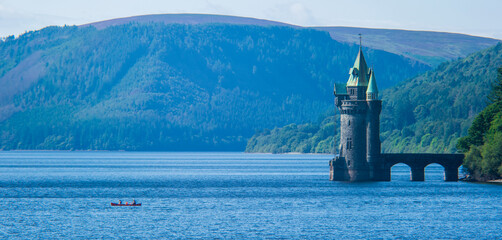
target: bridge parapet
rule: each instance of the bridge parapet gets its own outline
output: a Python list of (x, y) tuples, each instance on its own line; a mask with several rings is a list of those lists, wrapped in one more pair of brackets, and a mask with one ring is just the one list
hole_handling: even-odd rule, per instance
[(403, 163), (407, 165), (411, 168), (411, 181), (424, 181), (424, 170), (427, 165), (434, 163), (436, 163), (443, 166), (445, 172), (444, 177), (445, 181), (458, 181), (458, 168), (462, 165), (464, 156), (463, 154), (411, 154), (406, 153), (402, 154), (393, 154), (391, 153), (387, 154), (380, 154), (384, 165), (382, 177), (382, 181), (391, 181), (391, 169), (394, 165), (399, 163)]

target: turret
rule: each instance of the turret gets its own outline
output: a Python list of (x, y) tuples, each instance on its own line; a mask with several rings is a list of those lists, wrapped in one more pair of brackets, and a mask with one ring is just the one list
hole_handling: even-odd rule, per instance
[(379, 116), (381, 112), (381, 102), (378, 98), (378, 90), (375, 76), (374, 71), (370, 68), (370, 76), (368, 86), (366, 93), (366, 97), (368, 108), (367, 117), (366, 122), (367, 120), (367, 141), (367, 159), (370, 169), (370, 176), (372, 180), (380, 180), (382, 177), (375, 173), (380, 173), (381, 161), (380, 156), (381, 148), (381, 144), (379, 136)]
[(370, 67), (370, 76), (368, 86), (366, 93), (366, 99), (369, 100), (378, 100), (378, 90), (377, 86), (376, 81), (373, 70)]

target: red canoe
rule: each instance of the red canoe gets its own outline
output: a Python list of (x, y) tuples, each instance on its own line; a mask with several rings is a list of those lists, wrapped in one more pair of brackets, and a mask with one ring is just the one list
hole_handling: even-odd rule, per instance
[(131, 203), (121, 203), (123, 204), (115, 203), (111, 203), (111, 206), (139, 206), (143, 205), (140, 203), (133, 203), (135, 204)]

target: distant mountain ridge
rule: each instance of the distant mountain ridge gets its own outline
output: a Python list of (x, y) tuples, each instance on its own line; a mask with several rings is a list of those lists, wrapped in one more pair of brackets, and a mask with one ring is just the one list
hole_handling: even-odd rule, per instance
[(268, 26), (277, 26), (300, 27), (293, 25), (280, 22), (261, 19), (245, 17), (205, 14), (153, 14), (151, 15), (145, 15), (119, 18), (107, 20), (81, 25), (82, 27), (93, 26), (100, 30), (112, 26), (127, 24), (132, 22), (141, 23), (150, 23), (152, 22), (168, 24), (207, 24), (212, 23), (235, 24), (245, 25)]
[(158, 22), (166, 24), (203, 24), (216, 23), (245, 25), (268, 26), (285, 26), (297, 28), (312, 28), (329, 32), (331, 37), (335, 40), (346, 43), (355, 44), (359, 44), (358, 33), (363, 34), (363, 45), (370, 48), (375, 49), (382, 50), (410, 58), (432, 66), (436, 66), (445, 61), (452, 60), (465, 57), (470, 54), (494, 45), (501, 40), (455, 33), (427, 31), (418, 31), (391, 29), (378, 29), (336, 26), (318, 27), (305, 27), (274, 21), (245, 17), (204, 14), (156, 14), (113, 19), (109, 20), (86, 24), (81, 26), (93, 26), (98, 29), (135, 22), (141, 23)]
[(364, 37), (363, 45), (370, 48), (383, 50), (408, 57), (430, 65), (431, 66), (436, 66), (443, 62), (465, 57), (470, 54), (476, 52), (494, 45), (501, 41), (497, 39), (474, 36), (455, 33), (427, 31), (416, 31), (392, 29), (377, 29), (349, 27), (316, 27), (316, 29), (328, 31), (332, 38), (340, 42), (355, 43), (359, 42), (358, 34), (361, 33)]

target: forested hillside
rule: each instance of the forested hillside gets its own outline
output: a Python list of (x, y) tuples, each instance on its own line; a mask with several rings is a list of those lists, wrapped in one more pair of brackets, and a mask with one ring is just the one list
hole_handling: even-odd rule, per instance
[[(357, 52), (357, 46), (339, 43), (331, 39), (328, 33), (315, 30), (286, 27), (218, 24), (190, 25), (155, 23), (131, 23), (107, 27), (101, 30), (91, 27), (51, 27), (24, 34), (17, 38), (10, 37), (0, 42), (0, 149), (79, 149), (138, 150), (243, 150), (248, 139), (256, 130), (311, 121), (331, 107), (332, 99), (332, 86), (335, 81), (345, 81), (347, 70)], [(382, 51), (366, 49), (368, 58), (379, 74), (381, 88), (389, 87), (400, 81), (427, 70), (428, 66), (414, 62), (406, 58)]]
[(468, 131), (468, 135), (459, 139), (457, 146), (461, 151), (466, 153), (466, 157), (464, 161), (464, 166), (470, 174), (470, 179), (482, 181), (498, 179), (502, 178), (502, 68), (498, 68), (498, 80), (493, 85), (492, 90), (488, 98), (490, 103), (481, 113), (477, 115)]
[[(470, 125), (475, 116), (487, 106), (486, 96), (490, 93), (491, 85), (497, 78), (497, 70), (502, 64), (502, 43), (495, 46), (456, 61), (442, 64), (436, 69), (404, 82), (395, 87), (379, 92), (383, 102), (383, 108), (381, 116), (381, 132), (382, 148), (384, 152), (428, 152), (433, 153), (456, 152), (455, 146), (459, 137), (465, 136)], [(317, 122), (299, 125), (293, 124), (271, 130), (264, 130), (254, 135), (247, 144), (246, 152), (309, 152), (332, 153), (334, 146), (338, 146), (339, 134), (339, 116), (332, 111), (324, 114)], [(378, 68), (374, 68), (378, 85), (380, 80)]]

